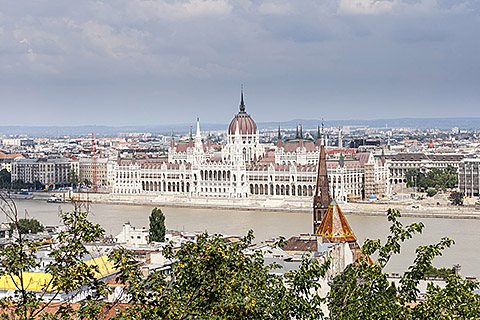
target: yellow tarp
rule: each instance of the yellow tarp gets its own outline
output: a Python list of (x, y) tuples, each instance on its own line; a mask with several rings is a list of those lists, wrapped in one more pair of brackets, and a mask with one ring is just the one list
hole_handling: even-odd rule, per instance
[[(51, 274), (39, 272), (24, 272), (23, 275), (23, 280), (24, 286), (27, 290), (32, 291), (43, 291), (48, 284), (52, 278)], [(92, 259), (85, 262), (88, 265), (97, 265), (99, 269), (95, 276), (97, 278), (103, 277), (116, 271), (112, 263), (108, 261), (108, 257), (105, 255)], [(0, 290), (16, 290), (18, 285), (20, 287), (21, 282), (19, 278), (15, 276), (11, 277), (6, 275), (0, 277)], [(45, 291), (55, 291), (51, 286)]]

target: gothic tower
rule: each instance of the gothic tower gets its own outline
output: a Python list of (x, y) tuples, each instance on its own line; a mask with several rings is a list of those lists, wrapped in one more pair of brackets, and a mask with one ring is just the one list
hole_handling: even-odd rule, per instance
[(313, 201), (313, 232), (316, 232), (332, 200), (329, 190), (326, 160), (325, 148), (323, 143), (320, 148), (319, 162), (318, 167), (317, 180), (316, 189)]

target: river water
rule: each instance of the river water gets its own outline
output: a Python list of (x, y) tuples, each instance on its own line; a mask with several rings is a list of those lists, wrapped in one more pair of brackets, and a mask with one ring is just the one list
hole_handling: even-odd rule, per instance
[[(166, 207), (162, 209), (166, 217), (166, 227), (171, 230), (182, 230), (192, 232), (206, 230), (210, 233), (221, 233), (227, 235), (245, 235), (249, 229), (253, 229), (258, 242), (281, 235), (287, 238), (302, 233), (308, 233), (312, 231), (312, 215), (307, 213), (299, 213), (208, 209), (176, 208)], [(402, 247), (402, 254), (393, 258), (385, 271), (401, 273), (413, 262), (416, 246), (437, 242), (444, 236), (454, 239), (456, 243), (452, 248), (446, 249), (443, 256), (434, 260), (434, 265), (438, 267), (451, 267), (455, 264), (460, 264), (462, 268), (462, 275), (480, 277), (480, 257), (477, 247), (480, 241), (480, 220), (458, 219), (412, 218), (400, 218), (404, 224), (422, 221), (425, 226), (424, 232), (407, 241)], [(92, 221), (101, 225), (107, 233), (115, 236), (121, 231), (123, 223), (128, 222), (137, 227), (148, 227), (148, 219), (152, 206), (115, 205), (107, 204), (92, 204), (89, 217)], [(60, 207), (64, 212), (72, 209), (71, 204), (55, 204), (37, 200), (16, 200), (19, 214), (22, 218), (26, 214), (39, 220), (45, 225), (59, 225), (58, 211)], [(389, 223), (385, 217), (372, 216), (347, 215), (348, 221), (361, 244), (366, 238), (384, 240), (389, 233)], [(0, 217), (1, 221), (5, 221), (5, 217)]]

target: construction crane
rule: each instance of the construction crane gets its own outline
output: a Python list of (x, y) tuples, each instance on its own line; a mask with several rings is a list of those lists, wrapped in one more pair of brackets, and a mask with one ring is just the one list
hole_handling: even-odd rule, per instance
[(92, 141), (91, 139), (92, 145), (91, 149), (92, 163), (92, 187), (94, 193), (98, 192), (97, 177), (97, 150), (94, 135), (93, 131), (92, 134)]

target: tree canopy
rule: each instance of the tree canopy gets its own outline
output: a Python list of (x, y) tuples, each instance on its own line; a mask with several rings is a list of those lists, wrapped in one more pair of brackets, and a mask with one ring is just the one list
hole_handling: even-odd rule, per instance
[[(52, 287), (55, 292), (74, 292), (86, 286), (91, 288), (90, 293), (75, 309), (69, 300), (48, 310), (49, 302), (20, 285), (15, 294), (0, 300), (0, 309), (4, 311), (2, 318), (33, 319), (41, 316), (45, 319), (101, 319), (110, 311), (115, 319), (360, 319), (480, 319), (480, 296), (473, 291), (479, 288), (478, 282), (467, 281), (448, 270), (441, 271), (447, 285), (443, 288), (430, 283), (425, 297), (420, 300), (418, 284), (432, 273), (432, 261), (455, 242), (443, 237), (438, 243), (417, 247), (415, 260), (395, 285), (383, 270), (392, 257), (401, 252), (401, 244), (423, 230), (423, 223), (414, 223), (405, 226), (399, 221), (400, 213), (396, 210), (388, 210), (387, 218), (391, 223), (390, 234), (384, 243), (379, 240), (366, 240), (362, 249), (363, 256), (332, 279), (330, 294), (321, 296), (321, 286), (327, 282), (323, 280), (330, 265), (330, 259), (322, 264), (306, 255), (297, 269), (281, 276), (275, 272), (279, 265), (267, 264), (261, 251), (246, 251), (254, 238), (251, 231), (239, 241), (232, 241), (219, 235), (200, 234), (195, 241), (188, 241), (179, 248), (168, 245), (163, 251), (164, 258), (171, 262), (170, 274), (155, 269), (144, 275), (132, 252), (122, 248), (113, 251), (109, 258), (117, 270), (116, 285), (124, 289), (126, 302), (119, 309), (116, 301), (108, 303), (106, 298), (112, 291), (105, 283), (95, 278), (96, 266), (86, 265), (82, 258), (88, 252), (83, 244), (93, 242), (104, 234), (102, 228), (87, 221), (87, 213), (78, 209), (61, 215), (66, 228), (58, 235), (58, 244), (50, 254), (53, 262), (45, 268), (53, 275), (51, 282), (44, 288)], [(39, 266), (34, 257), (39, 245), (20, 236), (14, 242), (3, 247), (0, 253), (0, 275), (14, 275), (20, 278), (23, 274)], [(328, 313), (324, 314), (322, 306), (328, 307)]]
[(151, 214), (149, 218), (150, 223), (149, 226), (149, 240), (152, 242), (164, 242), (165, 240), (166, 227), (165, 226), (165, 217), (161, 209), (155, 207), (154, 209), (153, 207)]
[(434, 168), (424, 173), (416, 169), (410, 169), (406, 171), (407, 187), (416, 187), (422, 190), (426, 190), (430, 188), (438, 190), (444, 190), (451, 189), (456, 187), (458, 180), (457, 169), (451, 166), (447, 166), (445, 169)]
[(17, 224), (16, 226), (14, 222), (10, 223), (10, 231), (12, 232), (15, 228), (22, 234), (34, 234), (45, 231), (44, 230), (44, 226), (37, 220), (33, 218), (22, 218), (17, 220)]

